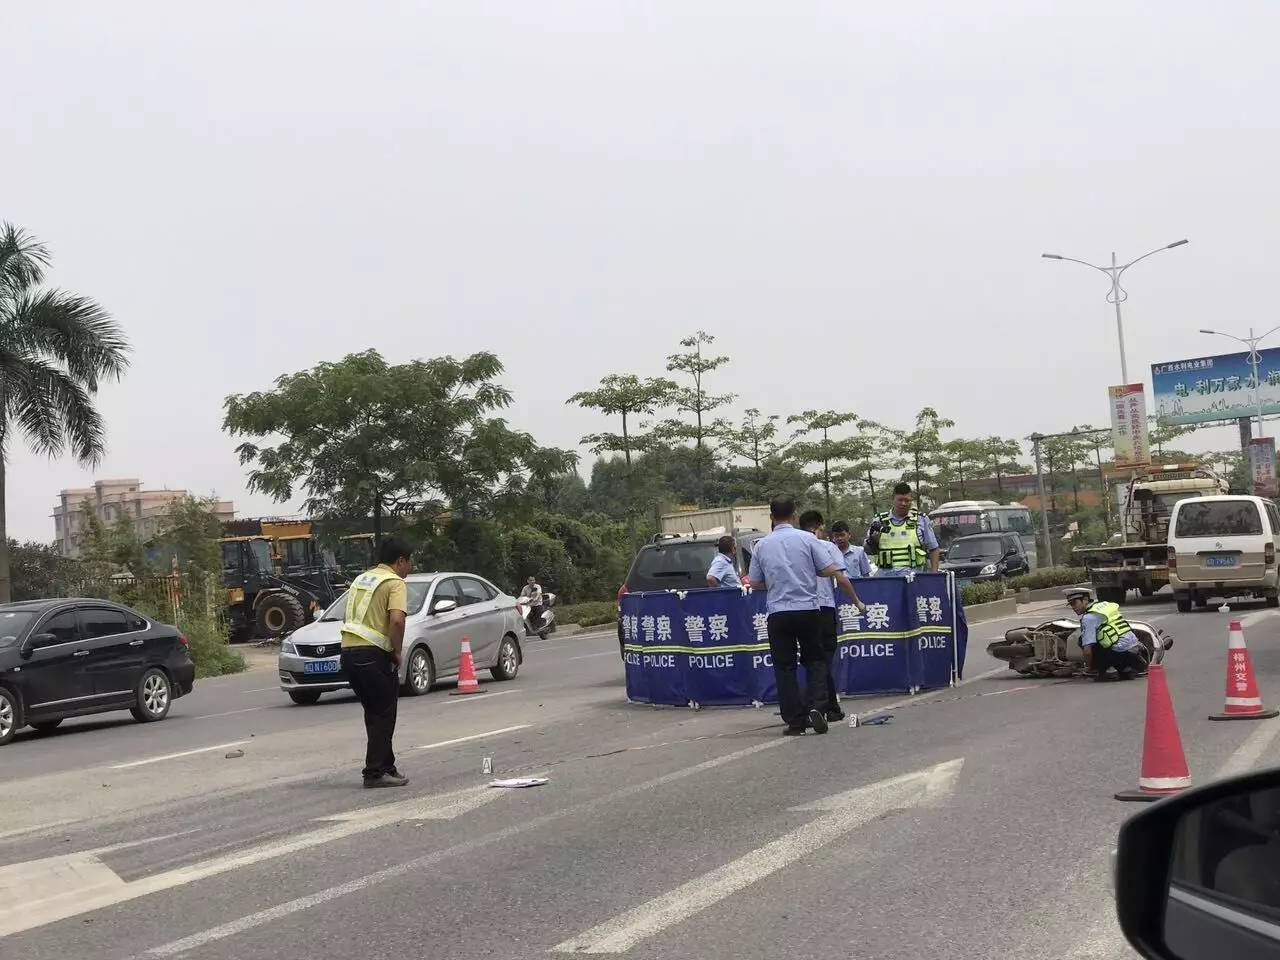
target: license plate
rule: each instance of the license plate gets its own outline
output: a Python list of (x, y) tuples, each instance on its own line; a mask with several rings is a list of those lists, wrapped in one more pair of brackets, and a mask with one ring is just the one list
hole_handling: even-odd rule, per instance
[(308, 674), (315, 674), (338, 673), (340, 670), (340, 661), (336, 660), (305, 661), (303, 673)]
[(1207, 559), (1207, 567), (1232, 567), (1236, 565), (1236, 558), (1233, 556), (1209, 556)]

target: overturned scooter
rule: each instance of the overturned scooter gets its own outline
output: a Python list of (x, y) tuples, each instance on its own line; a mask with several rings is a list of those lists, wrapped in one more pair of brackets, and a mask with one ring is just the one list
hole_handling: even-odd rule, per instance
[[(1080, 622), (1073, 618), (1061, 618), (1044, 622), (1034, 627), (1018, 627), (1006, 631), (1004, 639), (988, 644), (987, 651), (992, 657), (1008, 662), (1010, 668), (1024, 676), (1044, 678), (1064, 678), (1085, 674), (1084, 654), (1079, 644)], [(1148, 664), (1160, 664), (1173, 644), (1173, 638), (1161, 629), (1143, 621), (1129, 620), (1130, 627), (1144, 648)]]

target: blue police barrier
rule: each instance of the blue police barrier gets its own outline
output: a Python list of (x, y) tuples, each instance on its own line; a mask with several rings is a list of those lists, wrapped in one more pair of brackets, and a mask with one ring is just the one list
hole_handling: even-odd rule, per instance
[[(700, 589), (626, 594), (622, 604), (627, 692), (630, 700), (661, 704), (744, 705), (753, 702), (776, 702), (776, 691), (768, 645), (764, 594)], [(838, 595), (838, 649), (832, 665), (838, 691), (849, 695), (904, 692), (947, 685), (962, 675), (968, 629), (949, 574), (918, 574), (911, 577), (861, 579), (854, 581), (867, 610), (864, 615)]]

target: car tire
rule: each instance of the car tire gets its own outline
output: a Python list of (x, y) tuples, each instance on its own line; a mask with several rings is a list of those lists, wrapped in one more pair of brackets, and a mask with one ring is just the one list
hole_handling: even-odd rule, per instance
[(1266, 594), (1265, 598), (1266, 606), (1273, 608), (1280, 607), (1280, 594), (1276, 591), (1271, 591)]
[(1139, 592), (1142, 597), (1147, 598), (1152, 596), (1155, 592), (1153, 588), (1147, 584), (1143, 586), (1139, 587)]
[(151, 668), (146, 671), (139, 681), (136, 689), (135, 704), (131, 709), (132, 716), (139, 722), (145, 723), (158, 722), (166, 717), (172, 704), (172, 685), (168, 677), (162, 670)]
[(435, 682), (435, 667), (429, 651), (424, 646), (418, 646), (411, 651), (406, 666), (406, 675), (402, 690), (407, 696), (420, 696), (428, 693)]
[(32, 722), (30, 726), (38, 732), (42, 734), (47, 734), (52, 732), (58, 728), (62, 722), (61, 718), (52, 720)]
[(255, 616), (258, 633), (265, 637), (276, 637), (298, 629), (305, 623), (305, 612), (300, 602), (291, 595), (283, 593), (275, 593), (268, 596), (257, 609)]
[(1176, 604), (1179, 612), (1190, 612), (1192, 608), (1192, 599), (1190, 593), (1185, 592), (1176, 593)]
[(290, 698), (296, 705), (313, 705), (319, 702), (321, 695), (321, 691), (311, 690), (293, 690), (287, 692)]
[(7, 688), (0, 686), (0, 746), (10, 743), (23, 721), (21, 707), (16, 695)]
[(1208, 595), (1202, 594), (1193, 594), (1192, 598), (1194, 606), (1198, 609), (1205, 609), (1209, 603), (1209, 599)]
[(494, 680), (501, 681), (513, 680), (518, 673), (521, 660), (519, 647), (515, 638), (508, 634), (503, 639), (499, 648), (497, 662), (490, 672)]

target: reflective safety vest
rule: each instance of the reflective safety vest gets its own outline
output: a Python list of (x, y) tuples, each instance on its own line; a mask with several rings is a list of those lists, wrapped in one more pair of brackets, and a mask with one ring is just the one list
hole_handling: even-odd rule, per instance
[(892, 519), (892, 513), (883, 513), (878, 518), (881, 525), (878, 559), (878, 565), (882, 568), (890, 569), (907, 568), (924, 568), (928, 560), (928, 555), (920, 540), (919, 533), (919, 514), (917, 510), (911, 509), (905, 521), (900, 523)]
[(1087, 612), (1101, 615), (1104, 621), (1097, 630), (1097, 642), (1100, 647), (1108, 649), (1115, 645), (1123, 635), (1131, 631), (1131, 626), (1121, 613), (1119, 605), (1108, 601), (1095, 601), (1088, 606)]
[(395, 571), (377, 567), (367, 571), (356, 578), (352, 583), (348, 591), (342, 632), (358, 637), (388, 652), (393, 648), (389, 637), (367, 625), (365, 620), (378, 587), (390, 580), (399, 579)]

